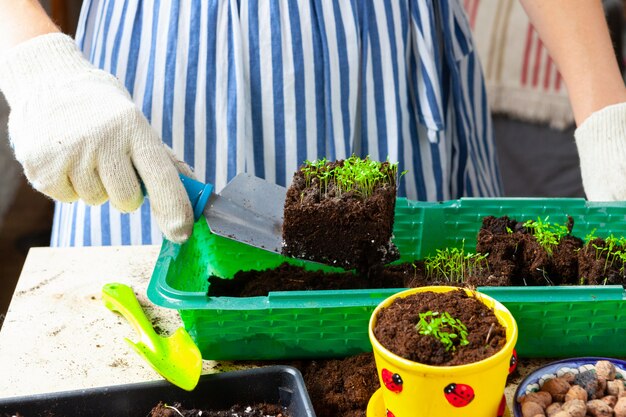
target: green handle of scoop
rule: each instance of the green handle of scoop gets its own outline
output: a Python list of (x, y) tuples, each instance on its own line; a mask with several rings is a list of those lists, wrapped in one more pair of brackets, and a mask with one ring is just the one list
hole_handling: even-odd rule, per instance
[(165, 337), (156, 333), (150, 321), (146, 316), (133, 291), (129, 286), (118, 283), (105, 284), (102, 290), (103, 302), (107, 308), (122, 315), (135, 329), (140, 336), (140, 342), (134, 342), (127, 338), (126, 342), (160, 374), (174, 384), (188, 391), (194, 389), (198, 382), (202, 367), (202, 360), (201, 353), (191, 337), (183, 327), (178, 328), (172, 335)]
[(158, 335), (154, 330), (152, 324), (146, 316), (133, 291), (130, 287), (124, 284), (116, 283), (105, 284), (102, 290), (103, 301), (106, 307), (110, 310), (120, 314), (130, 323), (140, 336), (141, 341), (146, 342), (146, 339), (156, 344), (158, 339)]

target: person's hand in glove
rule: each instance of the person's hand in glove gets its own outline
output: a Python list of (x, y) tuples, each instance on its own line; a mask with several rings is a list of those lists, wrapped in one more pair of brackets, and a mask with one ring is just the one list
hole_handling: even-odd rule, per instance
[(597, 201), (621, 201), (626, 200), (626, 102), (606, 107), (592, 114), (576, 129), (575, 136), (580, 158), (583, 184), (588, 200)]
[(81, 199), (92, 206), (108, 201), (122, 212), (134, 211), (141, 205), (143, 198), (141, 182), (145, 187), (155, 218), (166, 238), (175, 242), (182, 242), (190, 236), (194, 222), (191, 204), (178, 175), (178, 171), (191, 175), (187, 166), (176, 159), (149, 124), (118, 79), (107, 73), (94, 67), (83, 57), (71, 38), (60, 33), (48, 33), (22, 42), (6, 51), (0, 63), (0, 87), (10, 106), (9, 135), (16, 157), (23, 166), (26, 175), (34, 188), (58, 201), (71, 202)]
[(585, 192), (589, 200), (598, 201), (626, 200), (626, 89), (617, 62), (607, 25), (602, 2), (598, 0), (521, 0), (543, 42), (547, 45), (551, 56), (556, 62), (566, 84), (575, 119), (578, 126), (575, 137), (580, 159), (582, 179)]

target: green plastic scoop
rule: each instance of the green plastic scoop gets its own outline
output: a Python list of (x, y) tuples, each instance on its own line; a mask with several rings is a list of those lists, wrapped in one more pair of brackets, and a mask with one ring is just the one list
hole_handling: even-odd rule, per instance
[(141, 307), (133, 291), (129, 286), (118, 283), (105, 284), (102, 290), (103, 301), (106, 307), (112, 311), (120, 314), (131, 323), (140, 336), (140, 342), (134, 342), (127, 338), (126, 342), (156, 370), (162, 376), (175, 385), (188, 391), (193, 390), (197, 384), (202, 370), (202, 359), (200, 351), (185, 329), (181, 327), (168, 337), (161, 336), (156, 333)]

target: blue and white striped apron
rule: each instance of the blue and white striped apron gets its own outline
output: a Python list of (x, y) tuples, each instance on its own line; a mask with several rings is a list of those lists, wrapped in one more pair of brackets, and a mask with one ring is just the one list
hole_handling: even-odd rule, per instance
[[(214, 184), (218, 192), (236, 173), (245, 171), (287, 186), (295, 169), (306, 159), (340, 159), (355, 154), (399, 163), (399, 171), (408, 170), (399, 185), (399, 194), (421, 200), (442, 200), (467, 196), (498, 196), (501, 188), (482, 73), (472, 42), (468, 23), (459, 0), (85, 0), (77, 33), (77, 42), (91, 62), (121, 79), (142, 111), (167, 144), (194, 169), (198, 178)], [(161, 234), (151, 217), (147, 201), (136, 213), (121, 214), (107, 204), (95, 208), (79, 203), (56, 205), (52, 241), (53, 246), (149, 244), (161, 242)]]

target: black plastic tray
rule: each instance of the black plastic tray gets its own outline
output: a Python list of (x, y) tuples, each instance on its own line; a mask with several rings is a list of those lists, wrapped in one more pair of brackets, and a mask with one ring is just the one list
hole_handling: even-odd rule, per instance
[(25, 417), (110, 417), (145, 417), (160, 400), (167, 403), (180, 402), (186, 408), (196, 408), (208, 410), (225, 410), (236, 404), (247, 405), (263, 402), (284, 405), (291, 417), (316, 417), (301, 375), (297, 369), (286, 366), (270, 366), (259, 368), (206, 375), (202, 375), (196, 388), (192, 392), (185, 391), (165, 381), (156, 381), (28, 396), (0, 399), (0, 417), (11, 416), (18, 412)]

